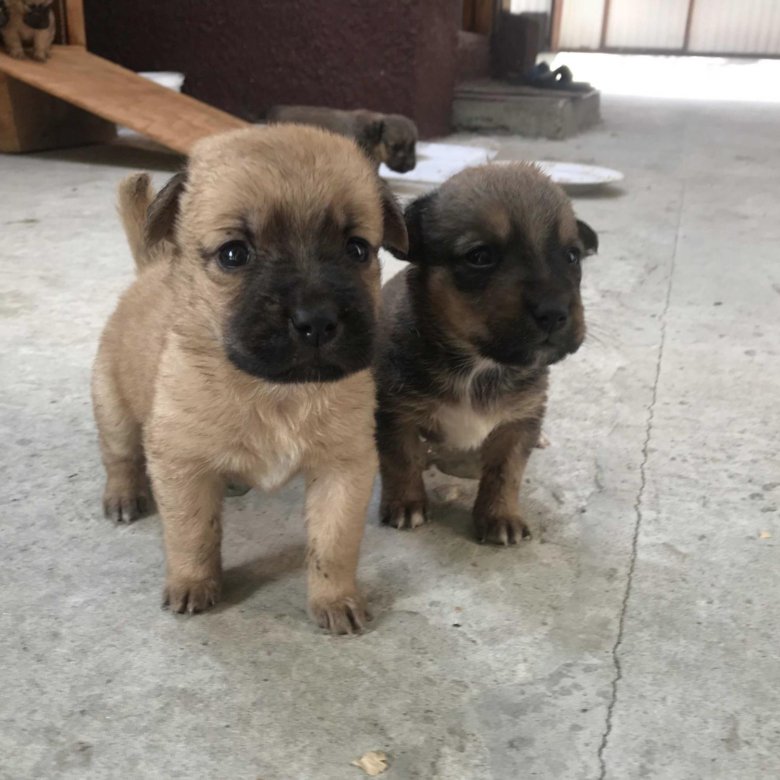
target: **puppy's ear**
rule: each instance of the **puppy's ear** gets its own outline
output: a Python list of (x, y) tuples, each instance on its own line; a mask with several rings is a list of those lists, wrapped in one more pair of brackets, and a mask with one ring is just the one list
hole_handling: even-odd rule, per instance
[(425, 256), (425, 226), (426, 218), (431, 210), (436, 197), (436, 190), (418, 198), (409, 204), (404, 211), (404, 217), (408, 233), (409, 247), (407, 259), (413, 263), (421, 262)]
[(586, 255), (590, 255), (596, 253), (598, 250), (598, 237), (595, 231), (586, 223), (578, 219), (577, 224), (579, 236), (582, 241), (586, 251)]
[(373, 119), (367, 120), (361, 129), (361, 135), (364, 143), (373, 147), (381, 143), (385, 130), (385, 124), (381, 116), (375, 115)]
[(385, 180), (379, 179), (379, 184), (383, 215), (383, 231), (382, 246), (401, 258), (406, 258), (409, 247), (407, 230), (403, 214), (396, 199)]
[(173, 176), (159, 192), (147, 209), (145, 228), (145, 239), (148, 247), (166, 239), (173, 242), (173, 234), (176, 221), (179, 211), (179, 201), (186, 185), (186, 171)]

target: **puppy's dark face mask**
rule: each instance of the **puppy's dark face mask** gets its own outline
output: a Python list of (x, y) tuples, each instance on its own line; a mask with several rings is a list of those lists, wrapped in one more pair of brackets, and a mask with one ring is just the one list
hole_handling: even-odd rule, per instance
[(217, 248), (204, 247), (203, 258), (218, 273), (237, 277), (232, 305), (224, 326), (224, 342), (229, 359), (244, 372), (276, 382), (315, 382), (332, 381), (368, 367), (372, 361), (376, 319), (375, 301), (372, 288), (378, 267), (376, 248), (357, 232), (351, 230), (326, 212), (312, 216), (310, 224), (301, 230), (293, 230), (284, 208), (278, 208), (258, 234), (248, 227)]
[(50, 21), (50, 15), (52, 8), (50, 3), (38, 3), (36, 4), (30, 3), (25, 6), (25, 11), (23, 15), (23, 20), (24, 24), (33, 29), (40, 30), (46, 29), (49, 25)]
[(576, 220), (565, 195), (537, 171), (526, 165), (488, 166), (463, 172), (434, 193), (416, 201), (407, 208), (406, 215), (410, 238), (410, 260), (419, 264), (427, 300), (423, 303), (442, 337), (467, 350), (506, 366), (539, 366), (552, 364), (577, 350), (585, 337), (585, 321), (580, 291), (581, 261), (597, 249), (597, 235), (584, 223)]
[[(314, 178), (304, 182), (312, 191), (299, 191), (290, 180), (267, 184), (237, 175), (233, 185), (223, 192), (201, 191), (200, 184), (182, 197), (182, 217), (176, 217), (180, 193), (188, 188), (183, 176), (167, 185), (150, 208), (147, 234), (152, 242), (171, 234), (165, 222), (182, 221), (187, 247), (180, 252), (190, 279), (192, 304), (206, 309), (225, 354), (236, 367), (251, 375), (277, 383), (330, 382), (369, 367), (373, 356), (380, 278), (377, 249), (383, 241), (403, 252), (406, 248), (406, 234), (401, 214), (388, 190), (378, 196), (373, 174), (366, 167), (367, 177), (354, 183), (359, 194), (353, 199), (347, 187), (324, 187)], [(162, 231), (155, 234), (155, 223)]]

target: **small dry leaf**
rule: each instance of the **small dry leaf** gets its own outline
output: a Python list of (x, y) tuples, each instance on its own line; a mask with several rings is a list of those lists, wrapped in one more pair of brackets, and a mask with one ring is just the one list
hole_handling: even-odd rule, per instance
[(772, 538), (772, 534), (768, 531), (761, 531), (759, 534), (759, 539), (768, 539)]
[(359, 758), (351, 762), (354, 766), (360, 767), (368, 776), (374, 777), (384, 773), (389, 767), (387, 754), (382, 751), (369, 751)]
[(461, 498), (463, 491), (457, 484), (446, 484), (438, 487), (434, 489), (434, 494), (436, 495), (437, 499), (443, 502), (454, 502)]

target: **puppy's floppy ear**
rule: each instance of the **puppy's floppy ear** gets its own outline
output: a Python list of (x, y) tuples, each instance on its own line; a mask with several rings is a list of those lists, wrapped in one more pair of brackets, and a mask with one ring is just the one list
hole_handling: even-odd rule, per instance
[(586, 251), (586, 255), (590, 255), (596, 253), (598, 250), (598, 237), (595, 231), (586, 223), (578, 219), (577, 221), (577, 225), (579, 236), (583, 243)]
[(166, 239), (173, 242), (173, 234), (176, 221), (179, 211), (179, 201), (186, 184), (186, 171), (174, 175), (159, 192), (147, 209), (145, 228), (145, 240), (148, 247)]
[(409, 242), (408, 260), (413, 263), (421, 262), (425, 256), (425, 226), (426, 218), (432, 207), (437, 195), (436, 190), (416, 199), (406, 206), (404, 213)]
[(380, 195), (382, 203), (383, 219), (383, 231), (382, 246), (401, 258), (405, 258), (408, 252), (409, 244), (406, 225), (403, 214), (398, 203), (386, 182), (380, 178), (379, 183)]

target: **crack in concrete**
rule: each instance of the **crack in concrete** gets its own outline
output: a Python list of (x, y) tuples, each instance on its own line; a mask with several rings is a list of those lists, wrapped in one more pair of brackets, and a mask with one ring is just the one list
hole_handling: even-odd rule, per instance
[(605, 728), (598, 748), (597, 755), (600, 770), (597, 780), (605, 780), (607, 770), (605, 753), (612, 730), (614, 712), (617, 701), (618, 689), (623, 676), (620, 652), (624, 637), (625, 620), (632, 587), (637, 558), (638, 542), (643, 520), (643, 504), (647, 481), (646, 473), (660, 377), (666, 338), (666, 321), (670, 303), (676, 264), (678, 244), (684, 204), (685, 186), (683, 185), (668, 282), (664, 304), (661, 314), (660, 341), (650, 402), (647, 413), (645, 436), (641, 452), (642, 456), (640, 464), (640, 483), (634, 504), (635, 520), (625, 589), (622, 601), (616, 638), (612, 651), (612, 656), (615, 673), (611, 686), (611, 694), (607, 709)]

